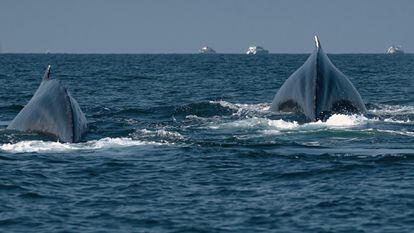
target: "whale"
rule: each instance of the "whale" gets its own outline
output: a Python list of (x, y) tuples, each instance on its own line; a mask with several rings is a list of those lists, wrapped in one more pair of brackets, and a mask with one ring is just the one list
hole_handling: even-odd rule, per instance
[(30, 132), (37, 133), (49, 136), (55, 140), (72, 143), (80, 141), (87, 130), (87, 120), (78, 103), (71, 95), (68, 90), (64, 87), (60, 81), (55, 79), (50, 79), (51, 66), (49, 65), (45, 72), (40, 85), (30, 100), (17, 115), (8, 126), (7, 129), (17, 131)]
[(337, 69), (323, 50), (319, 38), (315, 35), (315, 48), (303, 65), (299, 68), (284, 82), (275, 95), (269, 110), (273, 112), (290, 112), (303, 114), (308, 121), (313, 121), (324, 120), (333, 114), (354, 114), (358, 113), (365, 114), (367, 110), (360, 94), (350, 81), (342, 72)]

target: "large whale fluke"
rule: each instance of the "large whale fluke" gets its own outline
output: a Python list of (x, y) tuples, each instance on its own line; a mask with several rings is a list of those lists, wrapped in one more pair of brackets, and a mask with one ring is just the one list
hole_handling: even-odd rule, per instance
[(87, 130), (87, 122), (84, 114), (80, 108), (78, 103), (61, 83), (59, 80), (50, 79), (50, 74), (51, 66), (49, 65), (46, 70), (39, 87), (29, 102), (18, 114), (6, 129), (21, 131), (32, 132), (46, 134), (52, 136), (62, 142), (76, 142), (80, 141), (82, 136)]
[(315, 35), (315, 48), (313, 52), (302, 66), (291, 75), (280, 88), (274, 98), (270, 110), (273, 111), (295, 112), (304, 114), (309, 120), (313, 121), (318, 120), (335, 113), (366, 113), (366, 108), (359, 93), (346, 76), (335, 67), (323, 50), (319, 39)]

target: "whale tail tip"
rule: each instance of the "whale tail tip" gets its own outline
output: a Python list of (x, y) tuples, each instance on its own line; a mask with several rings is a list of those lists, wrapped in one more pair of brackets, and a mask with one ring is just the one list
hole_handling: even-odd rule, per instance
[(315, 42), (316, 49), (317, 48), (321, 48), (321, 45), (318, 37), (316, 35), (314, 36)]
[(50, 79), (50, 75), (51, 65), (48, 65), (48, 66), (44, 74), (43, 79), (44, 80), (49, 80)]

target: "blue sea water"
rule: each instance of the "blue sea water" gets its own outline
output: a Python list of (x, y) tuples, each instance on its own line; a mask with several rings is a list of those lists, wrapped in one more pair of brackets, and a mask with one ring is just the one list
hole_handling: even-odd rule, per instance
[[(278, 88), (306, 59), (308, 55), (286, 55), (282, 54), (265, 56), (225, 55), (130, 55), (0, 54), (0, 231), (7, 232), (363, 232), (414, 232), (414, 55), (393, 56), (381, 55), (330, 55), (334, 64), (347, 75), (359, 91), (369, 110), (367, 115), (334, 115), (325, 122), (303, 123), (294, 114), (277, 114), (267, 111)], [(40, 83), (43, 72), (48, 64), (52, 65), (52, 78), (61, 80), (79, 103), (89, 121), (89, 131), (83, 142), (70, 144), (51, 141), (41, 135), (6, 131), (7, 125), (29, 100)]]

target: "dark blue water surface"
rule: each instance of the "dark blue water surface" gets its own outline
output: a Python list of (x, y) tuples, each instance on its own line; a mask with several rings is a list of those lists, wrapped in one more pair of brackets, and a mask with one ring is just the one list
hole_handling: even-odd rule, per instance
[[(334, 115), (325, 122), (305, 123), (297, 120), (295, 115), (270, 113), (268, 109), (274, 95), (285, 79), (304, 62), (308, 55), (272, 55), (260, 57), (240, 55), (112, 55), (26, 54), (22, 55), (0, 54), (0, 230), (26, 232), (316, 232), (414, 232), (414, 55), (393, 56), (379, 55), (331, 55), (332, 62), (348, 76), (359, 91), (369, 110), (368, 115)], [(43, 72), (48, 64), (52, 64), (52, 78), (61, 80), (79, 103), (89, 121), (89, 132), (81, 143), (67, 144), (48, 140), (45, 136), (28, 133), (11, 132), (4, 129), (29, 100), (40, 83)]]

